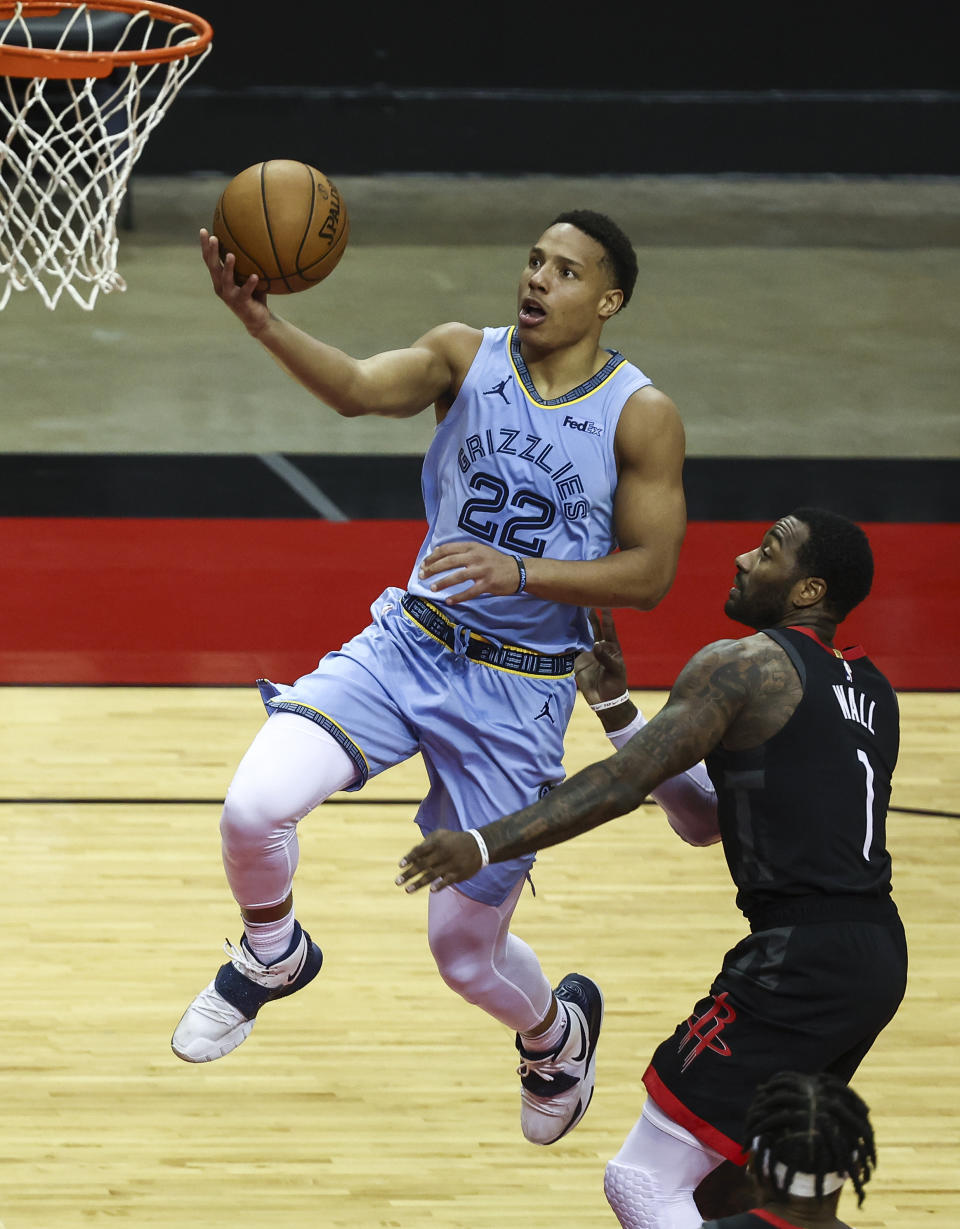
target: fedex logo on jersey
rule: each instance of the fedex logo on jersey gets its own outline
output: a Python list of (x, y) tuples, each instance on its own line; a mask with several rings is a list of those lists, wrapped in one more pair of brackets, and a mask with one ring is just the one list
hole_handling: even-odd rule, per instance
[(599, 437), (603, 435), (603, 428), (593, 421), (587, 420), (578, 420), (570, 415), (566, 415), (562, 425), (565, 427), (583, 432)]

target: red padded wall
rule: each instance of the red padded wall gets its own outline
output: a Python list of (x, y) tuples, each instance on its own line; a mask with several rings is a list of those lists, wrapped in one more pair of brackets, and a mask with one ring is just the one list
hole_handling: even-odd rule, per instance
[[(221, 520), (0, 518), (4, 581), (0, 615), (0, 683), (244, 684), (262, 675), (289, 682), (366, 625), (370, 603), (387, 584), (404, 585), (425, 528), (420, 521)], [(848, 620), (840, 640), (861, 643), (899, 689), (955, 689), (960, 687), (960, 642), (954, 618), (960, 596), (960, 525), (867, 524), (878, 567), (873, 595)], [(744, 633), (721, 613), (737, 553), (756, 544), (767, 524), (704, 522), (690, 524), (676, 581), (666, 600), (652, 613), (622, 612), (618, 618), (633, 687), (666, 688), (691, 653), (710, 640)]]

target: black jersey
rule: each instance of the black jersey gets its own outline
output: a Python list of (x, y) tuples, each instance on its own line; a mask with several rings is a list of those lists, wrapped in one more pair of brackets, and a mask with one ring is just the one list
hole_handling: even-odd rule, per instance
[(797, 1229), (793, 1221), (788, 1221), (773, 1213), (757, 1209), (703, 1223), (702, 1229), (768, 1229), (772, 1226), (776, 1229)]
[(737, 904), (748, 917), (791, 898), (824, 896), (889, 897), (891, 868), (885, 841), (885, 821), (899, 745), (899, 708), (892, 686), (861, 649), (833, 650), (807, 630), (788, 628), (763, 632), (785, 649), (800, 677), (803, 698), (780, 732), (756, 748), (736, 752), (719, 747), (708, 755), (705, 762), (717, 792), (719, 821), (727, 864), (738, 890)]

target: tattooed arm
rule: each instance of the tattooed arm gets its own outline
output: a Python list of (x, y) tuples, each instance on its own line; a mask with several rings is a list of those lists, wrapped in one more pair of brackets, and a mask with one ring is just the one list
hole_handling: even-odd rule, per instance
[[(704, 648), (691, 659), (680, 674), (663, 709), (614, 756), (589, 766), (529, 807), (484, 826), (480, 831), (492, 862), (502, 861), (562, 842), (633, 810), (660, 783), (697, 763), (722, 740), (764, 687), (769, 638), (749, 637), (743, 640), (717, 642)], [(481, 867), (479, 845), (471, 833), (436, 830), (404, 857), (396, 882), (411, 892), (428, 885), (435, 891), (469, 877)]]

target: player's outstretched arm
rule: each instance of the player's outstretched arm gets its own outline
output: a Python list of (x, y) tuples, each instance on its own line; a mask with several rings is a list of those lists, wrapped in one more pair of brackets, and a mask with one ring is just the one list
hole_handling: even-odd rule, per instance
[(218, 240), (203, 229), (201, 236), (202, 253), (216, 294), (289, 375), (342, 416), (353, 417), (373, 414), (394, 417), (413, 416), (435, 403), (452, 400), (479, 347), (482, 333), (462, 324), (445, 324), (430, 331), (408, 348), (381, 353), (365, 359), (357, 359), (294, 326), (268, 308), (266, 293), (259, 290), (256, 275), (237, 285), (234, 275), (235, 259), (229, 252), (221, 265)]
[(407, 348), (384, 352), (360, 360), (308, 334), (272, 313), (270, 322), (257, 339), (292, 377), (343, 417), (375, 415), (399, 418), (416, 415), (432, 405), (449, 406), (478, 348), (480, 334), (464, 325), (450, 324), (436, 327)]
[[(533, 805), (482, 827), (481, 832), (491, 862), (502, 861), (560, 843), (631, 811), (658, 785), (692, 767), (719, 743), (761, 684), (761, 665), (742, 641), (722, 641), (706, 647), (691, 659), (678, 678), (664, 709), (616, 754), (581, 771)], [(481, 854), (476, 840), (467, 832), (435, 831), (403, 857), (396, 882), (412, 892), (429, 885), (433, 891), (468, 878), (481, 867)]]

